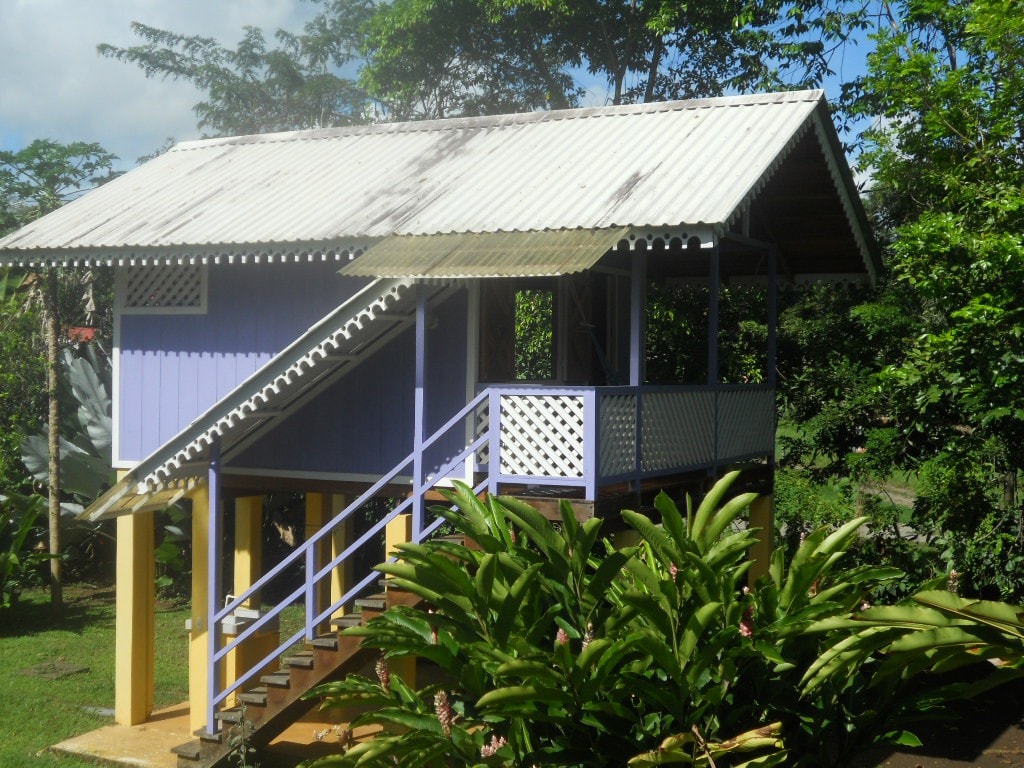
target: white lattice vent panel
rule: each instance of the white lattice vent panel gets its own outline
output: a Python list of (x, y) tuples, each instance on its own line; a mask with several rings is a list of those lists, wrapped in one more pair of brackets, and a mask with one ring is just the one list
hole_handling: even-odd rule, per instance
[(714, 392), (671, 393), (653, 393), (645, 396), (642, 431), (642, 464), (644, 471), (656, 471), (702, 464), (712, 460), (715, 410)]
[(124, 310), (138, 312), (205, 312), (205, 294), (206, 268), (200, 265), (170, 266), (130, 267), (125, 269), (122, 297)]
[(582, 478), (584, 463), (584, 398), (577, 396), (516, 396), (501, 397), (500, 435), (501, 445), (500, 470), (502, 474), (527, 477)]
[(636, 397), (632, 395), (613, 395), (600, 398), (600, 477), (610, 477), (633, 472), (635, 468), (636, 414)]

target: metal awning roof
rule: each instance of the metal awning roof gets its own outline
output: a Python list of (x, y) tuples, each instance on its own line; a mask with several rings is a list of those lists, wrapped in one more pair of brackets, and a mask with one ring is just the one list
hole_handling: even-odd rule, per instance
[(583, 271), (591, 267), (630, 232), (629, 227), (595, 230), (550, 230), (535, 232), (503, 232), (485, 233), (393, 236), (372, 247), (369, 251), (342, 268), (341, 273), (349, 276), (424, 278), (461, 278), (555, 276)]

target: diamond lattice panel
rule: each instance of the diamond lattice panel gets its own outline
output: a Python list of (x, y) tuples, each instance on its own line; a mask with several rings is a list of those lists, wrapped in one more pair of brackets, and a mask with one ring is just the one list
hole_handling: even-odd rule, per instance
[(178, 266), (138, 267), (126, 267), (123, 297), (125, 311), (191, 311), (200, 312), (204, 310), (204, 293), (205, 269), (202, 265), (182, 265)]
[(773, 390), (725, 391), (719, 395), (719, 453), (722, 458), (737, 458), (758, 454), (770, 454), (774, 451), (775, 407), (775, 395)]
[(506, 475), (532, 477), (583, 478), (584, 402), (581, 396), (525, 396), (513, 395), (501, 397), (500, 416), (501, 453), (500, 472)]
[(642, 432), (642, 464), (644, 471), (655, 471), (703, 464), (713, 460), (714, 392), (704, 391), (700, 392), (680, 392), (652, 393), (644, 396)]
[(635, 469), (634, 464), (636, 432), (636, 398), (632, 395), (611, 395), (600, 399), (600, 477), (610, 477), (630, 473)]

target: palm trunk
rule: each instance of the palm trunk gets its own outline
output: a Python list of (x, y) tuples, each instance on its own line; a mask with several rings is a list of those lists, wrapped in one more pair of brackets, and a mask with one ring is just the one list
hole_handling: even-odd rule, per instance
[(48, 500), (51, 608), (56, 616), (62, 613), (63, 605), (60, 522), (61, 513), (60, 500), (61, 495), (59, 443), (60, 437), (58, 389), (58, 374), (59, 330), (57, 268), (53, 267), (46, 270), (43, 296), (46, 354), (48, 411), (49, 496)]

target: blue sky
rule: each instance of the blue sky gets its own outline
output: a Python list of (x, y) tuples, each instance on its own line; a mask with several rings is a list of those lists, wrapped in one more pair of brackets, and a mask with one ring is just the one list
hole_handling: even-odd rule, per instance
[[(66, 143), (74, 141), (96, 142), (121, 158), (120, 168), (131, 168), (139, 157), (154, 152), (169, 138), (180, 141), (199, 137), (192, 108), (201, 96), (186, 83), (146, 78), (138, 68), (96, 55), (96, 45), (103, 43), (125, 46), (139, 43), (128, 26), (133, 21), (182, 33), (208, 35), (232, 46), (241, 38), (245, 24), (257, 25), (269, 34), (280, 27), (296, 32), (316, 13), (317, 5), (301, 0), (0, 0), (0, 143), (0, 149), (17, 150), (39, 137)], [(864, 43), (833, 65), (846, 78), (863, 67)], [(829, 98), (837, 97), (837, 83), (828, 85)], [(595, 103), (603, 102), (600, 92), (592, 93)]]
[(17, 150), (39, 137), (66, 143), (74, 141), (97, 142), (121, 158), (123, 167), (132, 167), (138, 157), (154, 152), (170, 137), (180, 141), (199, 137), (192, 106), (200, 99), (198, 93), (185, 83), (149, 79), (136, 67), (96, 55), (97, 44), (131, 45), (139, 43), (128, 26), (134, 21), (183, 33), (208, 35), (232, 45), (242, 37), (244, 25), (250, 24), (272, 31), (280, 27), (300, 32), (303, 22), (314, 15), (317, 5), (299, 0), (0, 0), (0, 145), (0, 149)]

